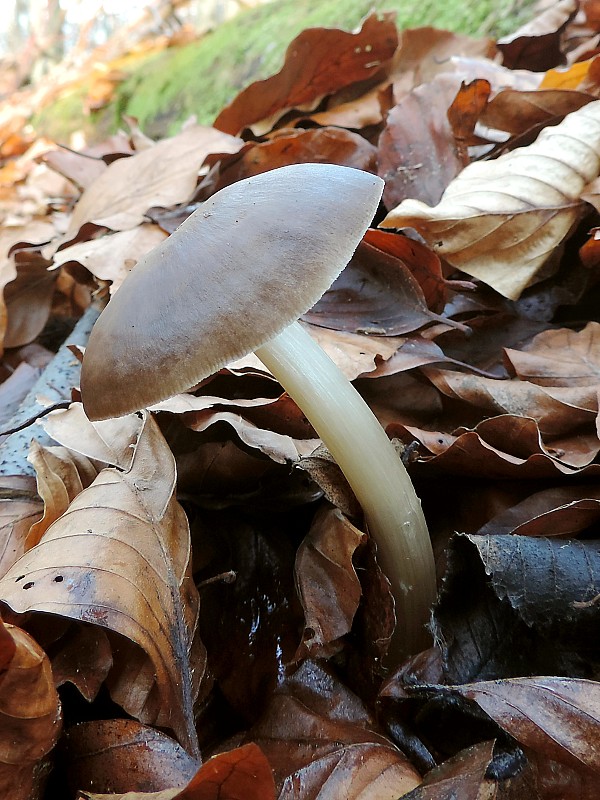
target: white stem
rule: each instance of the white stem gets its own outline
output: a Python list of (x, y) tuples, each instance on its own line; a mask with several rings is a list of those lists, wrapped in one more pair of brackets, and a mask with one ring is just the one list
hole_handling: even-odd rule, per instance
[(403, 656), (420, 651), (432, 644), (426, 628), (436, 593), (435, 569), (432, 548), (421, 506), (405, 468), (380, 424), (358, 392), (300, 324), (294, 323), (255, 353), (302, 410), (342, 470), (362, 507), (369, 531), (377, 545), (379, 562), (390, 583), (396, 606), (397, 625), (388, 656), (391, 665), (397, 664)]

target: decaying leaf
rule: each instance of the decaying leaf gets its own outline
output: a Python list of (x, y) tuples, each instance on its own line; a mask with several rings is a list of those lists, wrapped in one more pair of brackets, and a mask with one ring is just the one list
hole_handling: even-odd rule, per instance
[(276, 800), (275, 789), (272, 773), (268, 762), (258, 746), (252, 743), (213, 756), (203, 765), (185, 787), (164, 790), (156, 792), (140, 792), (136, 791), (108, 795), (85, 791), (78, 794), (78, 800)]
[(17, 613), (44, 612), (99, 625), (124, 637), (144, 650), (150, 669), (125, 646), (112, 644), (116, 660), (108, 682), (114, 699), (141, 721), (172, 728), (192, 755), (197, 749), (192, 707), (203, 671), (202, 657), (194, 638), (198, 601), (196, 590), (189, 576), (189, 531), (183, 511), (172, 497), (175, 478), (174, 460), (155, 424), (149, 417), (143, 426), (135, 448), (131, 469), (125, 472), (112, 468), (103, 470), (88, 489), (78, 495), (66, 511), (47, 531), (38, 545), (27, 552), (0, 581), (0, 598)]
[(295, 568), (298, 591), (305, 615), (305, 625), (303, 639), (294, 660), (298, 660), (308, 655), (313, 658), (335, 652), (338, 639), (349, 632), (362, 594), (359, 580), (352, 562), (353, 553), (364, 542), (366, 535), (349, 522), (337, 509), (329, 509), (320, 514), (314, 521), (308, 534), (298, 550)]
[(507, 297), (516, 299), (535, 277), (578, 219), (582, 209), (580, 197), (585, 185), (598, 176), (600, 169), (600, 101), (595, 101), (568, 115), (559, 126), (545, 128), (534, 143), (488, 162), (475, 162), (466, 167), (445, 191), (439, 204), (431, 209), (419, 201), (406, 200), (388, 214), (380, 226), (388, 228), (415, 227), (432, 247), (456, 267), (482, 280)]
[(442, 646), (445, 676), (448, 682), (457, 683), (542, 673), (545, 668), (553, 674), (597, 678), (600, 673), (600, 653), (593, 632), (597, 624), (597, 610), (593, 601), (600, 592), (600, 549), (597, 541), (565, 540), (514, 535), (459, 535), (451, 540), (448, 556), (448, 566), (435, 615), (435, 624)]
[(522, 744), (546, 757), (575, 768), (600, 772), (600, 685), (594, 681), (554, 677), (538, 677), (479, 683), (452, 688), (459, 694), (473, 700), (503, 728)]
[(92, 792), (114, 793), (127, 792), (152, 792), (185, 786), (198, 770), (199, 761), (188, 754), (177, 742), (158, 730), (145, 726), (134, 720), (114, 719), (83, 722), (70, 728), (64, 735), (62, 756), (69, 786), (73, 792), (83, 787)]
[(51, 768), (48, 755), (58, 740), (61, 730), (61, 711), (58, 696), (54, 685), (48, 657), (31, 636), (20, 628), (0, 622), (0, 792), (3, 797), (19, 800), (38, 800), (41, 796), (45, 781)]

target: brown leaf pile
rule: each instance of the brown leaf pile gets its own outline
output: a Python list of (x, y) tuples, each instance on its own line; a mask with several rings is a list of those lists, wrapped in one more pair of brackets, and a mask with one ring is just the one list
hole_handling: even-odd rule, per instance
[[(600, 552), (596, 530), (600, 517), (600, 316), (600, 13), (595, 0), (564, 0), (502, 42), (480, 41), (428, 28), (398, 32), (392, 14), (371, 15), (358, 32), (307, 29), (291, 44), (281, 72), (242, 91), (208, 128), (189, 124), (176, 136), (153, 143), (134, 124), (98, 146), (77, 154), (42, 140), (4, 153), (0, 171), (0, 307), (2, 434), (0, 441), (0, 795), (18, 798), (155, 798), (159, 800), (296, 800), (478, 797), (595, 800), (600, 782)], [(349, 265), (302, 322), (367, 400), (398, 447), (422, 500), (437, 558), (440, 593), (431, 621), (432, 646), (389, 671), (382, 667), (395, 623), (394, 606), (355, 496), (301, 411), (252, 354), (141, 415), (91, 424), (78, 401), (78, 349), (56, 351), (80, 316), (83, 321), (117, 289), (135, 263), (217, 190), (252, 175), (298, 162), (336, 163), (379, 174), (386, 183), (382, 206)], [(53, 372), (60, 357), (69, 371)]]

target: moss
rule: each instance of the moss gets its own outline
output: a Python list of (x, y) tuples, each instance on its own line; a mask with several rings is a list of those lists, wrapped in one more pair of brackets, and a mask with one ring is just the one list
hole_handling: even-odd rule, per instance
[[(193, 113), (201, 124), (211, 124), (223, 106), (232, 100), (239, 90), (253, 81), (271, 75), (281, 67), (287, 44), (306, 27), (330, 26), (353, 30), (370, 11), (396, 10), (399, 29), (427, 24), (471, 34), (504, 33), (524, 21), (534, 0), (512, 2), (510, 16), (499, 10), (497, 0), (421, 0), (417, 5), (403, 0), (277, 0), (273, 3), (244, 12), (192, 44), (166, 50), (147, 59), (130, 71), (130, 75), (117, 89), (115, 98), (109, 106), (91, 117), (88, 128), (97, 127), (96, 139), (117, 128), (123, 112), (137, 117), (143, 129), (152, 137), (172, 133)], [(81, 95), (78, 122), (74, 99), (63, 98), (50, 110), (41, 113), (36, 120), (38, 130), (52, 136), (57, 129), (64, 132), (69, 123), (72, 130), (81, 126)]]

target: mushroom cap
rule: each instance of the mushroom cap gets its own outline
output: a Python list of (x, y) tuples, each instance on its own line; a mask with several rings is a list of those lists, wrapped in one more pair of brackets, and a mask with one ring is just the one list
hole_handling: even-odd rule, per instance
[(306, 312), (319, 299), (347, 264), (372, 220), (381, 196), (384, 181), (369, 173), (336, 165), (308, 163), (279, 168), (229, 185), (208, 199), (169, 237), (139, 261), (100, 316), (91, 333), (82, 366), (81, 388), (84, 407), (91, 420), (125, 415), (186, 390), (214, 372), (263, 345)]

